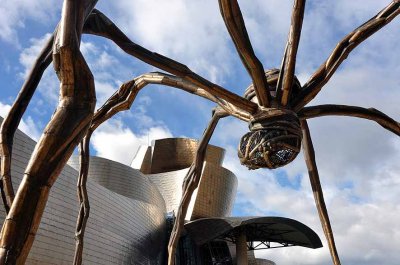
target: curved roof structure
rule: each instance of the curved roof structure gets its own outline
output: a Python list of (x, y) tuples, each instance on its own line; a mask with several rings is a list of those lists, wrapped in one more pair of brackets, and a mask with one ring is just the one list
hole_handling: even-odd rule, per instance
[(205, 218), (186, 223), (185, 228), (187, 232), (197, 245), (201, 245), (216, 239), (227, 239), (234, 242), (237, 235), (244, 231), (248, 242), (263, 242), (265, 247), (270, 248), (267, 242), (275, 242), (285, 246), (301, 246), (311, 248), (318, 248), (322, 247), (321, 241), (316, 233), (311, 229), (305, 225), (295, 220), (281, 217), (227, 217), (225, 218)]

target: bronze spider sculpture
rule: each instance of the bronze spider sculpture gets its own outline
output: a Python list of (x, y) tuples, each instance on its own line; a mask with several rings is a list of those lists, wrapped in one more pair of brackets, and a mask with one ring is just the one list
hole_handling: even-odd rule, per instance
[[(252, 79), (252, 84), (241, 97), (195, 74), (186, 66), (166, 57), (148, 50), (131, 41), (119, 28), (95, 7), (97, 0), (64, 0), (61, 19), (54, 33), (41, 52), (11, 109), (1, 126), (1, 189), (3, 201), (8, 214), (1, 232), (0, 264), (24, 264), (37, 231), (50, 189), (76, 146), (80, 143), (81, 164), (78, 182), (78, 191), (80, 207), (76, 231), (76, 248), (74, 264), (82, 264), (83, 237), (89, 210), (86, 182), (88, 170), (90, 137), (97, 127), (120, 111), (129, 109), (139, 91), (148, 84), (159, 84), (177, 88), (213, 101), (218, 105), (213, 112), (212, 118), (200, 141), (195, 160), (188, 172), (183, 185), (183, 194), (168, 248), (169, 252), (169, 264), (174, 264), (175, 249), (179, 239), (188, 205), (192, 194), (199, 183), (206, 147), (219, 120), (224, 117), (230, 115), (249, 123), (250, 132), (242, 137), (238, 152), (241, 162), (251, 169), (281, 167), (291, 162), (299, 152), (302, 145), (318, 212), (334, 264), (340, 264), (319, 179), (312, 142), (306, 119), (328, 115), (345, 115), (372, 120), (395, 134), (400, 135), (400, 124), (378, 110), (344, 105), (325, 105), (305, 107), (319, 92), (354, 48), (391, 21), (400, 13), (400, 0), (394, 0), (375, 16), (349, 34), (340, 42), (325, 61), (302, 87), (294, 74), (297, 49), (299, 44), (306, 0), (295, 0), (292, 15), (292, 22), (280, 71), (276, 69), (265, 71), (253, 51), (237, 0), (219, 0), (222, 17), (243, 63)], [(99, 110), (94, 111), (96, 99), (93, 77), (79, 49), (82, 33), (101, 36), (111, 40), (127, 53), (170, 74), (154, 73), (145, 74), (123, 84)], [(14, 193), (11, 181), (11, 154), (14, 134), (44, 72), (52, 61), (60, 82), (60, 103), (36, 146), (16, 195)]]

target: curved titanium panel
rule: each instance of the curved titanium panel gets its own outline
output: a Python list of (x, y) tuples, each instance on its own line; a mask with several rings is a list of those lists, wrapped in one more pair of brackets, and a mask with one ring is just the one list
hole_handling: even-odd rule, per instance
[(180, 201), (182, 194), (182, 184), (185, 177), (189, 169), (185, 167), (185, 169), (175, 171), (153, 174), (146, 175), (153, 184), (157, 186), (165, 202), (167, 212), (177, 211)]
[[(185, 138), (168, 138), (164, 139), (156, 140), (154, 142), (152, 158), (151, 171), (152, 174), (161, 173), (178, 170), (190, 167), (192, 163), (197, 149), (198, 141), (196, 140)], [(208, 145), (206, 155), (205, 161), (213, 164), (221, 165), (224, 157), (224, 149), (212, 145)]]
[[(165, 232), (165, 207), (160, 195), (156, 195), (152, 200), (149, 195), (154, 193), (143, 188), (143, 200), (136, 196), (127, 197), (105, 188), (89, 178), (87, 183), (91, 209), (86, 231), (84, 250), (84, 264), (159, 264), (166, 243)], [(37, 235), (26, 264), (57, 265), (70, 265), (73, 259), (75, 244), (74, 236), (76, 219), (78, 212), (78, 202), (76, 194), (76, 184), (78, 172), (69, 166), (65, 166), (58, 179), (52, 187)], [(14, 140), (12, 171), (14, 188), (18, 186), (35, 144), (28, 136), (18, 131)], [(4, 207), (0, 206), (0, 217), (3, 221), (5, 217)], [(140, 184), (140, 188), (149, 186)]]
[[(102, 186), (114, 192), (129, 198), (142, 201), (150, 204), (163, 205), (164, 201), (162, 196), (156, 186), (144, 175), (138, 170), (120, 163), (100, 157), (91, 156), (89, 165), (88, 178)], [(71, 166), (77, 170), (79, 170), (79, 156), (72, 156), (68, 163)]]
[[(205, 162), (201, 179), (198, 189), (194, 192), (191, 203), (189, 206), (187, 219), (192, 220), (207, 217), (218, 217), (229, 216), (232, 210), (236, 194), (237, 186), (237, 177), (230, 171), (217, 165)], [(185, 169), (162, 173), (145, 175), (158, 187), (163, 197), (166, 204), (167, 212), (177, 211), (182, 194), (182, 183), (188, 171), (188, 168)]]
[(196, 196), (191, 220), (209, 217), (219, 217), (230, 216), (236, 195), (237, 186), (238, 182), (236, 176), (230, 171), (222, 167), (220, 167), (210, 163), (205, 163), (201, 179)]

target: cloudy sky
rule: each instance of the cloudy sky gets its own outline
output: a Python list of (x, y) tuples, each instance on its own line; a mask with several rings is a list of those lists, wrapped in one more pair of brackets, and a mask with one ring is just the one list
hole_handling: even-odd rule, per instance
[[(309, 121), (326, 201), (342, 261), (345, 265), (400, 264), (400, 226), (400, 139), (371, 121), (340, 117), (324, 117)], [(205, 0), (194, 1), (182, 0), (129, 0), (107, 1), (99, 1), (98, 8), (107, 15), (136, 42), (147, 48), (182, 62), (204, 77), (238, 94), (242, 94), (251, 81), (242, 66), (219, 13), (217, 1)], [(128, 164), (139, 144), (146, 144), (153, 139), (175, 136), (199, 138), (209, 119), (213, 104), (203, 99), (164, 87), (150, 86), (140, 93), (130, 112), (123, 113), (99, 128), (92, 139), (92, 153)], [(219, 124), (211, 142), (227, 149), (225, 166), (237, 175), (239, 183), (234, 215), (276, 215), (297, 219), (314, 229), (326, 245), (315, 206), (302, 154), (290, 165), (282, 169), (249, 171), (238, 162), (236, 147), (240, 138), (247, 130), (247, 125), (233, 118), (226, 118)], [(375, 107), (399, 121), (400, 76), (400, 18), (395, 20), (354, 51), (323, 90), (309, 105), (331, 103)], [(4, 116), (15, 98), (33, 61), (60, 18), (61, 1), (41, 0), (1, 0), (0, 5), (0, 115)], [(303, 84), (327, 57), (338, 41), (355, 28), (373, 16), (391, 1), (387, 0), (320, 1), (310, 0), (307, 4), (301, 43), (298, 54), (296, 74)], [(279, 66), (288, 32), (292, 2), (288, 0), (239, 1), (250, 37), (257, 55), (267, 69)], [(126, 55), (112, 43), (96, 37), (84, 36), (81, 48), (95, 76), (98, 107), (123, 83), (139, 75), (156, 69)], [(36, 140), (39, 136), (57, 105), (59, 82), (49, 66), (20, 127)], [(281, 265), (304, 264), (331, 264), (327, 247), (315, 250), (294, 247), (256, 252), (256, 256), (270, 259)]]

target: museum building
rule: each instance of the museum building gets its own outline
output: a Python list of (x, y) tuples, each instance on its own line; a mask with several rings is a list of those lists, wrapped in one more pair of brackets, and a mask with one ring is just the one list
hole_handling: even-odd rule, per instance
[[(85, 233), (83, 264), (116, 264), (161, 265), (166, 264), (168, 239), (180, 201), (183, 180), (194, 158), (197, 145), (197, 140), (182, 138), (169, 138), (153, 141), (152, 146), (141, 146), (137, 151), (130, 166), (99, 157), (91, 156), (87, 186), (90, 203), (90, 215)], [(254, 250), (261, 248), (298, 246), (317, 248), (322, 246), (320, 239), (310, 228), (295, 220), (279, 217), (231, 217), (237, 186), (237, 178), (233, 173), (223, 167), (224, 149), (209, 144), (199, 186), (193, 195), (186, 218), (185, 228), (179, 244), (176, 259), (178, 265), (227, 264), (275, 265), (272, 261), (254, 258)], [(76, 185), (79, 167), (79, 157), (73, 155), (52, 188), (40, 226), (26, 264), (72, 264), (75, 246), (74, 236), (76, 220), (78, 213), (78, 201), (76, 193)], [(18, 130), (15, 136), (12, 158), (12, 177), (14, 188), (17, 188), (36, 143), (24, 133)], [(0, 207), (1, 221), (5, 218), (4, 207)]]

